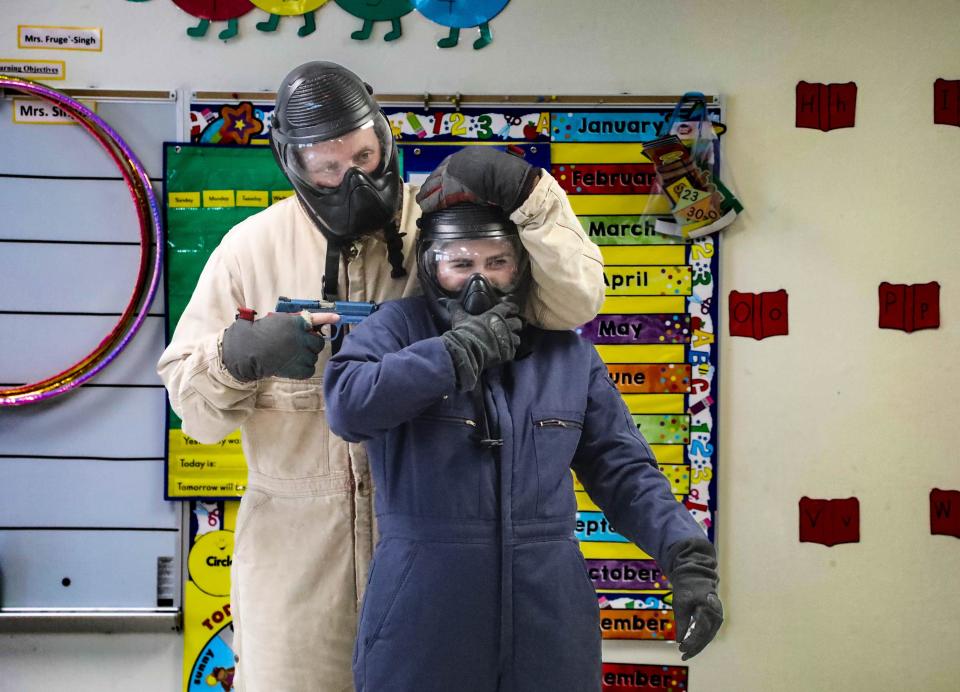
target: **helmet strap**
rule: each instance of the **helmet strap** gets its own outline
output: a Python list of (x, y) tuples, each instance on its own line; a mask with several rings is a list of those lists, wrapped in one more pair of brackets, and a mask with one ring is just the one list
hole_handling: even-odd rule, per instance
[(407, 234), (398, 232), (398, 228), (395, 221), (391, 221), (384, 229), (384, 237), (387, 245), (388, 257), (391, 267), (391, 278), (398, 279), (406, 276), (407, 272), (403, 265), (403, 237)]
[(326, 256), (325, 271), (323, 279), (323, 299), (327, 301), (334, 301), (338, 299), (339, 285), (339, 272), (342, 248), (339, 244), (335, 243), (328, 239)]

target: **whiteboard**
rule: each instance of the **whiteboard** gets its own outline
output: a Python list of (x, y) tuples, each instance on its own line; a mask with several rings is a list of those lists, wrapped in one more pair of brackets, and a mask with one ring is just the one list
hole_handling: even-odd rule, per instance
[[(164, 346), (165, 301), (158, 295), (140, 329), (123, 352), (96, 377), (74, 391), (41, 404), (0, 410), (0, 629), (170, 629), (176, 627), (180, 605), (182, 508), (163, 499), (165, 392), (154, 368)], [(135, 282), (139, 255), (139, 227), (133, 202), (118, 169), (95, 140), (77, 125), (29, 125), (14, 123), (10, 96), (0, 101), (0, 206), (4, 211), (0, 232), (0, 385), (7, 387), (40, 380), (63, 370), (90, 352), (110, 331), (129, 300)], [(97, 114), (119, 133), (144, 164), (161, 200), (162, 142), (177, 139), (183, 130), (175, 95), (93, 94)]]

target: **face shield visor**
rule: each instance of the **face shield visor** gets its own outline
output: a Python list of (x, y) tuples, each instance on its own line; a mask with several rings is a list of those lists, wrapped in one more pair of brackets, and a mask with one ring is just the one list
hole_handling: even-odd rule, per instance
[(522, 310), (530, 279), (529, 257), (519, 238), (516, 227), (499, 208), (484, 205), (462, 204), (424, 216), (420, 221), (421, 234), (418, 243), (418, 272), (421, 285), (434, 311), (442, 317), (445, 313), (440, 304), (443, 298), (456, 299), (470, 314), (479, 314), (506, 300), (516, 303)]
[(394, 154), (394, 149), (390, 127), (383, 115), (379, 113), (356, 129), (334, 138), (306, 143), (291, 143), (281, 147), (285, 169), (298, 178), (300, 183), (318, 196), (333, 196), (341, 189), (349, 173), (353, 170), (374, 185), (390, 168)]
[(274, 137), (274, 153), (309, 214), (328, 238), (339, 243), (350, 242), (362, 236), (384, 230), (392, 225), (399, 210), (402, 188), (395, 146), (389, 124), (383, 114), (379, 111), (355, 129), (331, 138), (302, 142), (280, 142)]
[(451, 297), (459, 293), (474, 275), (480, 274), (496, 289), (505, 294), (513, 292), (518, 287), (527, 262), (526, 254), (516, 236), (504, 237), (440, 240), (433, 241), (425, 247), (422, 261), (426, 272), (437, 284), (439, 288)]
[(444, 296), (458, 300), (469, 314), (481, 314), (509, 296), (514, 298), (528, 272), (528, 257), (517, 236), (480, 238), (433, 241), (427, 244), (420, 259), (425, 273)]
[(342, 66), (328, 62), (311, 62), (298, 67), (285, 77), (278, 91), (276, 105), (271, 120), (270, 140), (275, 158), (292, 185), (302, 206), (331, 244), (341, 246), (364, 235), (384, 230), (395, 235), (395, 222), (403, 195), (397, 152), (390, 127), (370, 89), (359, 77)]

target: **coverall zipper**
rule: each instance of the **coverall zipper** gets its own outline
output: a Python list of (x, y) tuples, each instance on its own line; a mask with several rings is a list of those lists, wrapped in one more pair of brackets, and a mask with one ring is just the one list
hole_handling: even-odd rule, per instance
[(512, 576), (513, 558), (512, 503), (513, 455), (513, 431), (508, 429), (509, 437), (504, 434), (503, 423), (510, 428), (509, 412), (505, 404), (505, 396), (499, 371), (492, 370), (486, 372), (481, 380), (485, 400), (489, 399), (489, 406), (485, 406), (491, 437), (500, 439), (501, 445), (489, 448), (494, 460), (497, 473), (497, 507), (499, 520), (500, 566), (500, 612), (498, 674), (497, 690), (509, 689), (513, 643), (513, 581)]
[(571, 428), (582, 429), (583, 427), (581, 423), (577, 421), (568, 420), (556, 418), (557, 419), (546, 419), (535, 422), (535, 425), (540, 428), (552, 427)]
[[(347, 443), (347, 467), (349, 483), (349, 493), (351, 524), (350, 531), (351, 543), (354, 565), (354, 599), (358, 614), (360, 607), (360, 577), (357, 556), (357, 512), (356, 503), (357, 499), (356, 486), (356, 479), (353, 469), (353, 458), (350, 449), (350, 443)], [(352, 300), (350, 289), (349, 263), (359, 255), (360, 247), (360, 242), (356, 241), (351, 246), (347, 253), (343, 254), (343, 275), (345, 284), (344, 293), (347, 300)]]
[(434, 415), (422, 416), (423, 420), (433, 420), (445, 422), (461, 424), (476, 428), (477, 426), (477, 422), (471, 419), (452, 416)]

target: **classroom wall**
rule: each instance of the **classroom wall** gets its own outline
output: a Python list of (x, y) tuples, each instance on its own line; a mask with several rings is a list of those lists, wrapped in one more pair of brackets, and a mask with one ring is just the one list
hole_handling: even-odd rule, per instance
[[(4, 0), (0, 33), (0, 57), (67, 60), (67, 86), (120, 89), (273, 90), (287, 69), (309, 59), (332, 59), (350, 66), (381, 92), (399, 93), (675, 94), (693, 88), (724, 97), (729, 132), (724, 137), (726, 164), (747, 211), (734, 228), (724, 231), (720, 292), (788, 290), (791, 334), (764, 341), (721, 335), (719, 544), (726, 625), (710, 648), (690, 663), (693, 692), (778, 692), (912, 690), (947, 692), (960, 687), (960, 659), (955, 655), (960, 618), (960, 540), (930, 534), (928, 498), (931, 488), (960, 489), (957, 453), (950, 431), (960, 411), (955, 396), (960, 329), (956, 213), (960, 129), (932, 123), (933, 81), (960, 78), (959, 4), (945, 0), (822, 2), (818, 1), (688, 0), (672, 3), (626, 0), (514, 0), (493, 24), (494, 44), (477, 53), (466, 30), (459, 48), (441, 52), (434, 43), (447, 32), (414, 14), (403, 20), (404, 36), (390, 45), (382, 42), (383, 26), (367, 44), (348, 38), (360, 23), (332, 3), (318, 11), (316, 35), (298, 39), (296, 20), (285, 20), (275, 36), (254, 31), (258, 10), (241, 20), (241, 36), (226, 44), (211, 34), (198, 41), (183, 33), (194, 21), (170, 2)], [(180, 640), (176, 634), (132, 635), (0, 635), (0, 690), (177, 690), (180, 684)], [(911, 334), (877, 328), (879, 282), (908, 283), (941, 282), (941, 327)], [(797, 81), (858, 83), (856, 128), (827, 132), (794, 128)], [(798, 502), (800, 498), (860, 498), (861, 542), (831, 547), (798, 541)], [(104, 27), (104, 51), (98, 54), (16, 50), (17, 23)], [(609, 659), (679, 664), (671, 644), (613, 642), (604, 646)]]

